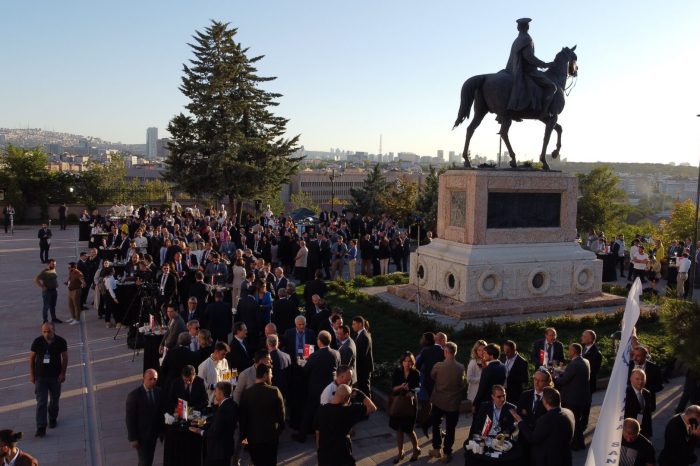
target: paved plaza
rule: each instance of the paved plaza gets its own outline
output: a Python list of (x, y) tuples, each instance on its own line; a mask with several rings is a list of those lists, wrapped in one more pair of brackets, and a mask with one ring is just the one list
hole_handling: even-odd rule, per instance
[[(41, 313), (41, 293), (32, 280), (43, 267), (39, 260), (36, 229), (17, 229), (14, 236), (0, 236), (0, 282), (3, 286), (3, 299), (0, 303), (0, 314), (5, 322), (0, 328), (0, 366), (3, 370), (0, 379), (0, 428), (9, 428), (26, 433), (20, 447), (36, 457), (42, 465), (122, 466), (136, 463), (136, 454), (127, 441), (124, 414), (126, 394), (140, 384), (142, 359), (126, 346), (126, 333), (115, 335), (115, 329), (107, 329), (92, 308), (84, 313), (81, 325), (58, 324), (56, 333), (67, 340), (69, 347), (69, 367), (62, 394), (57, 429), (49, 429), (45, 438), (35, 439), (35, 405), (33, 387), (29, 382), (28, 358), (31, 341), (40, 335)], [(388, 427), (388, 416), (380, 411), (356, 427), (353, 443), (355, 455), (360, 465), (390, 464), (396, 453), (394, 432)], [(75, 227), (62, 232), (55, 227), (50, 257), (57, 258), (60, 284), (67, 276), (67, 263), (76, 259), (80, 245), (76, 244), (77, 234)], [(664, 427), (677, 402), (682, 385), (682, 378), (675, 378), (659, 395), (654, 421), (654, 445), (660, 450)], [(315, 451), (311, 441), (301, 445), (291, 440), (287, 429), (282, 437), (279, 454), (280, 464), (297, 465), (315, 464)], [(461, 414), (457, 432), (453, 464), (463, 464), (463, 457), (459, 449), (466, 437), (471, 419)], [(57, 316), (64, 321), (68, 318), (67, 289), (63, 286), (59, 291)], [(416, 464), (435, 464), (436, 460), (427, 458), (430, 442), (420, 432), (419, 441), (424, 454)], [(595, 393), (590, 425), (595, 426), (603, 394)], [(574, 464), (583, 465), (586, 452), (577, 452)], [(156, 450), (156, 464), (162, 464), (162, 444)], [(381, 345), (382, 335), (374, 335), (375, 345)], [(464, 362), (465, 354), (462, 350), (459, 360)], [(410, 455), (410, 446), (407, 442), (405, 449)]]

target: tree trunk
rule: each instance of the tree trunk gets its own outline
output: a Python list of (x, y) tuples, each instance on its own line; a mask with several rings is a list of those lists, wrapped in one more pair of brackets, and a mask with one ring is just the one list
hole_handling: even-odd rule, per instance
[(235, 198), (233, 194), (229, 194), (228, 197), (229, 208), (229, 212), (228, 217), (233, 220), (234, 226), (237, 222), (237, 214)]

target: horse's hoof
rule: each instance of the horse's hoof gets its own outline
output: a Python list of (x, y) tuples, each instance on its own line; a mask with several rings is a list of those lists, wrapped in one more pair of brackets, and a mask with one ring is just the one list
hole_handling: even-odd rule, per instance
[(557, 159), (559, 155), (559, 149), (556, 149), (552, 152), (551, 156), (553, 159)]
[(518, 168), (517, 162), (515, 160), (511, 160), (510, 163), (510, 167), (513, 168)]
[(550, 171), (550, 168), (547, 162), (545, 161), (542, 162), (542, 167), (544, 171)]
[(464, 168), (472, 168), (472, 167), (471, 163), (467, 160), (465, 160), (464, 163)]

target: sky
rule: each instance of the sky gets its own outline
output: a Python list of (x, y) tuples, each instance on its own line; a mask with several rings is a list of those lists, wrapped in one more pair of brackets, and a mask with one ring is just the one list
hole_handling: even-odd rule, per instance
[[(264, 86), (283, 95), (276, 113), (289, 119), (288, 135), (299, 135), (306, 150), (327, 150), (331, 148), (378, 153), (381, 134), (384, 152), (414, 152), (424, 155), (463, 150), (467, 122), (453, 131), (462, 83), (473, 75), (496, 72), (504, 67), (516, 33), (516, 18), (530, 17), (536, 56), (550, 62), (562, 47), (577, 45), (579, 76), (558, 122), (563, 126), (562, 156), (572, 161), (655, 162), (697, 163), (700, 157), (700, 77), (699, 43), (700, 1), (641, 2), (628, 0), (575, 2), (527, 1), (469, 2), (462, 0), (423, 1), (407, 0), (301, 1), (165, 0), (102, 2), (79, 0), (7, 0), (0, 16), (0, 59), (4, 65), (0, 77), (0, 127), (31, 127), (94, 136), (115, 142), (145, 143), (147, 126), (159, 127), (159, 137), (166, 136), (167, 123), (184, 108), (187, 99), (179, 92), (183, 64), (190, 60), (192, 35), (217, 19), (238, 28), (237, 39), (255, 55), (266, 55), (259, 65), (260, 74), (278, 78)], [(512, 125), (509, 137), (520, 160), (539, 157), (544, 126), (541, 122), (525, 122)], [(493, 158), (498, 151), (498, 126), (490, 114), (476, 131), (470, 152)]]

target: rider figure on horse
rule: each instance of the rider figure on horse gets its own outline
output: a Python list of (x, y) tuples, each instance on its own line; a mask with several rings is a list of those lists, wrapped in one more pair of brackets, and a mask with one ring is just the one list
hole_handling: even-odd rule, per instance
[(536, 90), (532, 84), (533, 82), (544, 90), (540, 116), (541, 119), (547, 119), (551, 117), (549, 110), (550, 104), (557, 90), (556, 84), (537, 68), (549, 68), (553, 63), (546, 63), (537, 58), (534, 53), (534, 42), (528, 33), (530, 18), (521, 18), (516, 21), (519, 34), (512, 45), (507, 65), (505, 70), (513, 75), (513, 82), (507, 109), (511, 111), (520, 112), (530, 109), (537, 111), (540, 107), (536, 99)]

